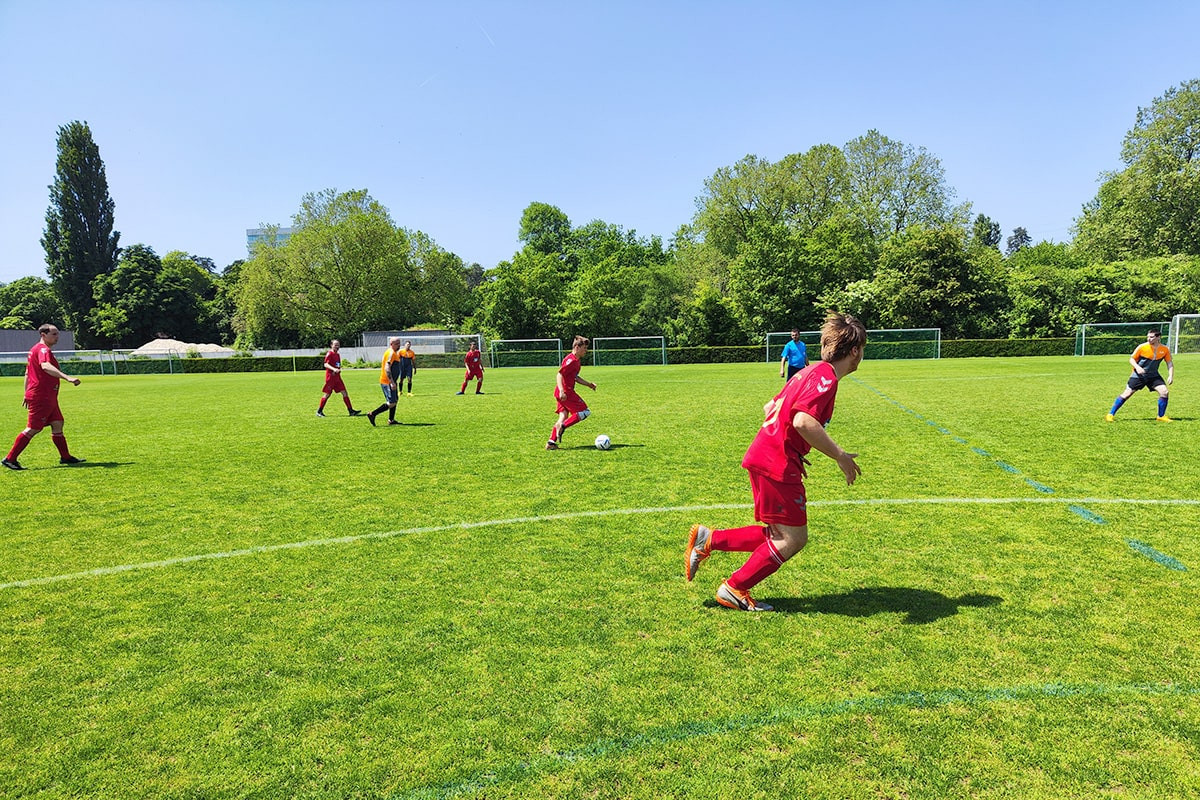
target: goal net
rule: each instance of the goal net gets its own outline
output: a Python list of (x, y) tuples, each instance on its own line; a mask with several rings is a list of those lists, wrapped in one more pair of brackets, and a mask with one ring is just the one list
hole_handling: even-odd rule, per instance
[(667, 364), (665, 336), (650, 336), (648, 337), (601, 337), (593, 339), (591, 343), (592, 365), (597, 366), (628, 365), (641, 365), (650, 364), (663, 365)]
[(1144, 322), (1112, 323), (1091, 323), (1079, 325), (1076, 332), (1075, 355), (1097, 355), (1130, 354), (1140, 343), (1144, 342), (1148, 331), (1154, 329), (1165, 332), (1171, 327), (1169, 322), (1146, 321)]
[(417, 367), (457, 367), (463, 364), (463, 357), (473, 341), (484, 356), (484, 367), (491, 367), (481, 334), (455, 334), (448, 332), (371, 331), (362, 333), (362, 347), (377, 358), (389, 344), (390, 338), (397, 337), (403, 342), (410, 341), (412, 350), (417, 355)]
[(1200, 314), (1182, 314), (1174, 316), (1170, 324), (1167, 346), (1174, 353), (1193, 353), (1200, 352)]
[(562, 342), (558, 339), (501, 339), (489, 341), (489, 350), (492, 367), (533, 366), (559, 366), (563, 358)]
[[(865, 359), (940, 359), (941, 328), (926, 328), (921, 329), (876, 329), (867, 331), (867, 345), (865, 349)], [(771, 362), (781, 361), (784, 347), (791, 337), (791, 332), (773, 332), (766, 335), (766, 361)], [(806, 345), (809, 362), (820, 361), (820, 331), (801, 331), (800, 340)]]

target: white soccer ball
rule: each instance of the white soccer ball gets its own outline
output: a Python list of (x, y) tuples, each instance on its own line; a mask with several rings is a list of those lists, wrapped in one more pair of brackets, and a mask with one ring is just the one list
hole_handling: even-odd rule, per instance
[(602, 450), (611, 450), (612, 444), (609, 436), (605, 434), (598, 435), (595, 440), (595, 448)]

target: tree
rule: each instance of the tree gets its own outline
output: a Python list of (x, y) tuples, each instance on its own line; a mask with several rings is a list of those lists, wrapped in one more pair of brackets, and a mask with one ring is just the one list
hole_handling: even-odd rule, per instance
[(890, 328), (940, 327), (947, 338), (985, 338), (1003, 334), (1008, 304), (1000, 255), (992, 251), (980, 250), (973, 254), (966, 248), (965, 233), (960, 227), (947, 225), (939, 228), (914, 227), (889, 242), (882, 251), (875, 280), (875, 297), (878, 304), (877, 325)]
[(881, 243), (915, 225), (933, 227), (952, 222), (965, 223), (966, 207), (951, 206), (954, 190), (945, 183), (944, 170), (939, 160), (923, 148), (917, 148), (889, 138), (874, 129), (851, 141), (843, 148), (849, 174), (851, 209), (874, 239)]
[(519, 240), (534, 252), (544, 254), (554, 254), (563, 252), (571, 231), (571, 224), (566, 214), (556, 207), (545, 203), (533, 202), (523, 212), (520, 223)]
[(74, 121), (58, 128), (56, 172), (54, 181), (50, 187), (50, 203), (46, 215), (46, 227), (41, 242), (46, 253), (47, 269), (52, 284), (62, 301), (66, 315), (66, 323), (74, 330), (76, 343), (86, 345), (94, 343), (86, 321), (94, 303), (91, 282), (115, 269), (120, 233), (113, 231), (115, 205), (109, 194), (104, 164), (87, 122)]
[(972, 230), (972, 244), (976, 246), (997, 249), (1002, 239), (1001, 225), (983, 214), (979, 214), (975, 219)]
[(24, 277), (5, 285), (0, 285), (0, 329), (21, 330), (30, 330), (44, 323), (63, 324), (65, 318), (61, 301), (48, 282), (38, 277)]
[(1006, 241), (1006, 254), (1010, 256), (1031, 245), (1033, 240), (1024, 227), (1015, 227), (1012, 234)]
[(1084, 207), (1082, 216), (1076, 220), (1076, 245), (1094, 259), (1106, 261), (1173, 254), (1200, 255), (1200, 78), (1170, 88), (1147, 108), (1139, 108), (1133, 128), (1125, 136), (1121, 153), (1124, 169), (1106, 174), (1097, 196)]
[(246, 346), (271, 346), (286, 342), (318, 347), (332, 338), (352, 339), (365, 330), (405, 326), (421, 321), (417, 280), (410, 263), (410, 246), (407, 235), (394, 224), (386, 208), (363, 190), (340, 192), (329, 189), (305, 195), (293, 222), (293, 234), (284, 244), (258, 244), (250, 260), (242, 266), (238, 294), (239, 343)]

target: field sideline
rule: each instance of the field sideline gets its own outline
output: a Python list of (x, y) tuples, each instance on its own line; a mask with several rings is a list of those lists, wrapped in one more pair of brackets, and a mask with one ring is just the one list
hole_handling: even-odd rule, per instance
[[(568, 432), (562, 451), (541, 449), (553, 419), (553, 368), (489, 369), (482, 396), (456, 396), (461, 370), (420, 370), (392, 428), (349, 417), (336, 394), (316, 419), (321, 373), (93, 377), (60, 390), (72, 450), (89, 463), (64, 469), (44, 432), (21, 457), (28, 471), (2, 474), (3, 559), (0, 563), (0, 797), (833, 797), (1200, 797), (1200, 659), (1194, 647), (1200, 565), (1199, 357), (1178, 356), (1168, 424), (1155, 423), (1152, 397), (1140, 391), (1109, 425), (1102, 420), (1129, 369), (1125, 357), (868, 361), (842, 384), (830, 434), (860, 458), (864, 478), (847, 488), (830, 460), (813, 455), (809, 546), (755, 592), (781, 613), (750, 616), (718, 608), (711, 594), (741, 559), (715, 553), (691, 585), (682, 578), (683, 539), (692, 521), (725, 527), (750, 523), (749, 486), (739, 461), (779, 383), (776, 364), (584, 368), (593, 417)], [(346, 373), (354, 406), (367, 412), (380, 403), (374, 369)], [(20, 378), (0, 378), (9, 442), (23, 424)], [(590, 446), (599, 432), (613, 437), (609, 453)]]

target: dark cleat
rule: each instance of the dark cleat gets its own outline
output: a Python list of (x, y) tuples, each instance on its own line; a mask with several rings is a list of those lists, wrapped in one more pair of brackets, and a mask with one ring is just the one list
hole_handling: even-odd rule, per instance
[(322, 410), (317, 410), (316, 412), (316, 416), (318, 417), (322, 417), (322, 418), (326, 416)]
[(87, 460), (71, 456), (67, 456), (60, 459), (60, 465), (73, 465), (83, 463)]
[(400, 421), (396, 420), (389, 420), (388, 425), (390, 426), (395, 425), (399, 425), (403, 424)]
[(348, 414), (353, 417), (362, 415), (362, 411), (355, 409), (350, 409)]
[(5, 458), (0, 460), (0, 464), (9, 469), (18, 471), (25, 469), (17, 460)]
[(376, 420), (374, 411), (365, 415), (372, 426), (376, 426)]

